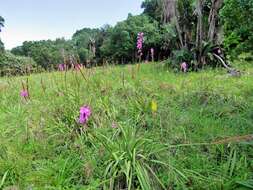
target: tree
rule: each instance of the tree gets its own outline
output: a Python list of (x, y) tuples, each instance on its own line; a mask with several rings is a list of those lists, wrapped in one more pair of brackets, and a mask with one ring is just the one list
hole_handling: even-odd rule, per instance
[(3, 17), (1, 15), (0, 18), (0, 31), (1, 33), (1, 28), (4, 27), (4, 23), (5, 21)]
[(81, 62), (85, 63), (92, 62), (96, 62), (96, 58), (99, 58), (100, 55), (98, 54), (101, 52), (98, 52), (99, 46), (101, 46), (101, 34), (103, 31), (99, 29), (96, 29), (84, 28), (80, 30), (76, 31), (72, 37), (72, 40), (74, 44), (80, 58)]
[(196, 49), (196, 57), (198, 64), (199, 65), (204, 64), (203, 62), (203, 58), (201, 54), (202, 50), (202, 45), (204, 37), (203, 19), (203, 0), (197, 0), (196, 6), (197, 22), (196, 39), (196, 45), (195, 43)]
[(243, 52), (252, 52), (253, 46), (253, 22), (252, 24), (253, 16), (253, 1), (251, 0), (225, 0), (224, 5), (224, 6), (221, 10), (221, 16), (225, 38), (224, 43), (225, 47), (233, 57)]
[(182, 56), (182, 52), (188, 54), (192, 54), (192, 56), (185, 56), (194, 58), (190, 61), (196, 66), (201, 67), (206, 64), (212, 64), (216, 61), (211, 61), (217, 58), (218, 61), (223, 60), (222, 64), (224, 65), (225, 58), (218, 55), (212, 55), (214, 47), (220, 45), (220, 42), (218, 40), (218, 36), (220, 25), (219, 12), (223, 4), (223, 0), (161, 0), (162, 5), (163, 19), (163, 23), (169, 23), (174, 24), (177, 34), (178, 41), (179, 46), (173, 48), (181, 51), (173, 51), (179, 53), (180, 57), (186, 57)]
[(143, 14), (147, 15), (160, 22), (161, 20), (162, 22), (162, 16), (163, 18), (162, 11), (162, 0), (144, 0), (142, 3), (141, 8), (143, 8), (144, 9)]
[(4, 51), (4, 44), (1, 40), (0, 38), (0, 53), (3, 53)]
[(27, 56), (33, 58), (37, 64), (46, 69), (48, 69), (52, 67), (56, 68), (58, 64), (60, 64), (64, 62), (64, 58), (62, 54), (62, 50), (66, 50), (64, 51), (71, 55), (75, 55), (76, 53), (75, 49), (73, 47), (72, 41), (70, 41), (60, 38), (62, 39), (57, 39), (54, 41), (50, 40), (34, 41), (27, 42), (29, 41), (24, 42), (22, 46), (14, 48), (11, 51), (13, 54), (23, 56)]
[(10, 53), (10, 52), (6, 52), (2, 54), (0, 54), (0, 76), (9, 75), (18, 75), (26, 74), (33, 71), (33, 68), (35, 71), (35, 63), (33, 59), (27, 57), (21, 56), (16, 56)]
[[(0, 31), (1, 33), (1, 28), (4, 27), (4, 21), (5, 21), (3, 17), (1, 15), (0, 18)], [(3, 52), (4, 50), (4, 45), (2, 41), (1, 40), (0, 38), (0, 52)]]
[(146, 57), (151, 47), (156, 47), (160, 46), (161, 42), (161, 35), (158, 22), (147, 15), (143, 14), (144, 15), (135, 16), (129, 15), (127, 20), (118, 23), (115, 27), (108, 30), (108, 35), (103, 44), (101, 48), (102, 53), (107, 59), (111, 57), (116, 61), (124, 63), (128, 62), (132, 62), (136, 60), (136, 56), (137, 50), (136, 45), (137, 35), (140, 31), (144, 33), (144, 58)]
[(184, 47), (182, 35), (182, 31), (180, 26), (179, 23), (178, 16), (179, 18), (178, 11), (178, 5), (176, 0), (163, 0), (162, 3), (163, 11), (163, 15), (162, 17), (165, 24), (169, 22), (174, 22), (176, 27), (177, 33), (180, 43), (181, 48), (183, 48)]
[(219, 15), (218, 12), (221, 8), (224, 2), (222, 1), (224, 0), (212, 0), (212, 3), (210, 12), (208, 20), (209, 24), (208, 39), (209, 41), (213, 43), (217, 43), (217, 36), (216, 34), (218, 33), (218, 29), (217, 24)]

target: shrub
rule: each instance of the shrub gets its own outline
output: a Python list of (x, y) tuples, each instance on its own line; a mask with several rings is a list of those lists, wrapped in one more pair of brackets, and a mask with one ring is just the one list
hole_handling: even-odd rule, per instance
[(19, 56), (16, 56), (8, 52), (0, 54), (0, 76), (11, 75), (21, 75), (37, 71), (37, 70), (35, 67), (35, 63), (33, 59), (31, 58)]
[(189, 64), (192, 62), (193, 58), (193, 53), (190, 51), (186, 49), (182, 49), (180, 50), (176, 50), (172, 52), (172, 58), (169, 58), (169, 59), (165, 61), (165, 65), (166, 64), (174, 69), (179, 70), (180, 66), (181, 63), (183, 62), (187, 62)]
[(102, 144), (105, 149), (105, 153), (104, 157), (106, 161), (105, 160), (104, 179), (105, 177), (104, 189), (115, 189), (116, 187), (120, 187), (120, 189), (156, 189), (161, 187), (165, 190), (165, 187), (156, 174), (157, 172), (156, 170), (161, 163), (163, 163), (158, 160), (159, 154), (164, 148), (163, 146), (159, 145), (152, 140), (138, 135), (136, 129), (131, 127), (127, 127), (123, 128), (120, 127), (116, 133), (110, 138), (102, 134), (95, 135), (97, 140)]

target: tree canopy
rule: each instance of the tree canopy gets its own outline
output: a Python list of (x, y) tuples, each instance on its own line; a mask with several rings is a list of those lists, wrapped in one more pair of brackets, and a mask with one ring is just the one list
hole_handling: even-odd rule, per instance
[[(1, 28), (4, 27), (4, 23), (5, 21), (3, 17), (1, 15), (0, 18), (0, 31), (1, 33)], [(4, 51), (4, 45), (2, 41), (1, 40), (0, 38), (0, 53)]]
[(224, 6), (221, 12), (221, 17), (222, 19), (225, 38), (224, 39), (224, 44), (229, 53), (235, 56), (243, 52), (252, 52), (253, 46), (253, 22), (252, 24), (253, 16), (253, 1), (251, 0), (225, 0)]
[[(253, 2), (250, 0), (177, 0), (173, 1), (167, 0), (144, 0), (142, 4), (143, 13), (136, 16), (129, 14), (126, 20), (119, 22), (114, 26), (106, 25), (100, 28), (84, 28), (76, 31), (70, 40), (66, 40), (61, 38), (54, 40), (48, 40), (28, 42), (24, 42), (22, 46), (13, 48), (11, 52), (16, 55), (23, 56), (28, 56), (34, 59), (36, 63), (46, 69), (53, 67), (69, 59), (74, 58), (76, 61), (85, 65), (102, 64), (106, 61), (117, 63), (127, 63), (137, 61), (137, 50), (136, 46), (137, 36), (138, 32), (143, 32), (144, 36), (143, 53), (142, 60), (151, 60), (150, 50), (154, 49), (155, 60), (167, 59), (169, 56), (177, 67), (181, 61), (187, 61), (191, 67), (201, 67), (207, 64), (212, 64), (216, 57), (212, 55), (213, 51), (216, 46), (223, 47), (231, 55), (235, 55), (244, 51), (248, 52), (252, 51), (253, 37), (252, 32), (253, 26), (251, 21), (253, 20)], [(4, 19), (0, 16), (0, 27), (4, 26)], [(0, 42), (0, 46), (3, 50), (3, 43)]]

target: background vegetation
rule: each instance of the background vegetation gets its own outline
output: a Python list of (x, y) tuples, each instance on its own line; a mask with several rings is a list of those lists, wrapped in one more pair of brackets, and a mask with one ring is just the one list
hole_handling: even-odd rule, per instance
[[(15, 55), (29, 57), (34, 60), (36, 65), (48, 70), (54, 68), (65, 61), (70, 63), (73, 58), (78, 62), (87, 66), (100, 65), (107, 63), (122, 64), (129, 63), (133, 63), (137, 61), (137, 53), (136, 42), (138, 32), (144, 32), (144, 43), (142, 60), (151, 60), (150, 49), (154, 48), (155, 56), (155, 60), (164, 60), (174, 58), (167, 63), (174, 63), (173, 66), (178, 66), (182, 61), (186, 61), (191, 65), (201, 65), (207, 62), (213, 62), (214, 57), (210, 56), (212, 51), (212, 45), (217, 45), (224, 49), (225, 57), (230, 59), (237, 58), (239, 54), (247, 52), (252, 53), (252, 42), (253, 36), (252, 32), (252, 27), (253, 4), (251, 0), (227, 0), (223, 1), (199, 0), (178, 0), (176, 5), (166, 4), (167, 0), (145, 0), (142, 5), (143, 11), (141, 15), (134, 16), (129, 14), (126, 20), (119, 22), (114, 26), (106, 25), (100, 28), (96, 29), (85, 28), (77, 31), (70, 40), (61, 39), (42, 41), (24, 42), (22, 46), (14, 48), (10, 52)], [(0, 23), (1, 28), (4, 24), (4, 20), (1, 16)], [(176, 6), (177, 16), (173, 15), (174, 6)], [(0, 48), (3, 53), (4, 46), (0, 41)], [(209, 34), (211, 29), (215, 32), (213, 36)], [(10, 63), (4, 63), (6, 66)]]

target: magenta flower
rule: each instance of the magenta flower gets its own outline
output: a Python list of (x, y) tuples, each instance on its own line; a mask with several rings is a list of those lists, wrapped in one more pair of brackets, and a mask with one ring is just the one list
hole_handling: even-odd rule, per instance
[(74, 65), (75, 69), (76, 70), (80, 70), (82, 68), (81, 64), (76, 64)]
[(79, 121), (80, 124), (86, 124), (86, 123), (91, 115), (91, 110), (89, 106), (84, 106), (80, 108), (80, 112)]
[(137, 51), (138, 49), (137, 53), (138, 51), (138, 57), (139, 55), (140, 59), (143, 54), (142, 52), (144, 39), (144, 33), (143, 32), (139, 32), (137, 38)]
[(65, 69), (65, 65), (63, 64), (59, 64), (58, 67), (59, 72), (60, 71), (64, 71)]
[(183, 62), (180, 67), (181, 67), (181, 71), (186, 72), (187, 72), (187, 63), (185, 62)]
[(20, 93), (20, 96), (24, 98), (28, 98), (29, 96), (29, 95), (28, 91), (23, 89)]

